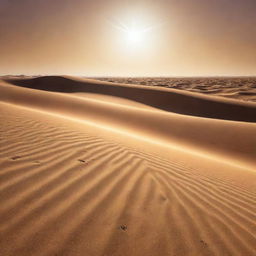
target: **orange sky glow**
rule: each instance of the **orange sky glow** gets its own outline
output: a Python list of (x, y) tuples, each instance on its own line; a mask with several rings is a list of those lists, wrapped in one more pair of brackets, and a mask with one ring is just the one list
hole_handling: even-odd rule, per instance
[(92, 76), (212, 76), (225, 75), (229, 76), (256, 75), (256, 0), (214, 0), (210, 1), (200, 0), (125, 0), (90, 0), (0, 0), (0, 75), (11, 74), (41, 75), (62, 74)]

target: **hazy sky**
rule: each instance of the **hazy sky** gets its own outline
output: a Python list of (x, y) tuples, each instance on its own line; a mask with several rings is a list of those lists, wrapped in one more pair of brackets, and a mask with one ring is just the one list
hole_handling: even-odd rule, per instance
[(160, 76), (164, 75), (171, 76), (244, 75), (256, 75), (256, 0), (91, 0), (0, 0), (0, 75), (9, 74), (58, 74), (110, 76)]

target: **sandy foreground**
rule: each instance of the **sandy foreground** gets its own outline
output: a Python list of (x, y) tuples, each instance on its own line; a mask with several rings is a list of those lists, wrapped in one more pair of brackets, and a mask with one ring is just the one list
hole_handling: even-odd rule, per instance
[(0, 256), (64, 256), (99, 255), (112, 256), (117, 255), (156, 256), (160, 255), (183, 256), (217, 255), (224, 256), (256, 256), (256, 103), (239, 101), (167, 88), (133, 85), (129, 85), (69, 77), (41, 77), (29, 79), (9, 79), (0, 81)]

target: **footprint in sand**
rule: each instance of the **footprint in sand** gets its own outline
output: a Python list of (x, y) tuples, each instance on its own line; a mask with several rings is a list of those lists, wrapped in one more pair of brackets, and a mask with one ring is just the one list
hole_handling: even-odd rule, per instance
[(21, 158), (21, 156), (14, 156), (10, 158), (13, 160), (17, 160)]
[(208, 245), (205, 241), (201, 240), (200, 239), (200, 243), (205, 247), (208, 247)]
[(78, 159), (79, 162), (86, 164), (88, 164), (88, 162), (87, 161), (82, 159)]
[(119, 228), (124, 231), (128, 230), (127, 229), (127, 226), (125, 225), (121, 225)]

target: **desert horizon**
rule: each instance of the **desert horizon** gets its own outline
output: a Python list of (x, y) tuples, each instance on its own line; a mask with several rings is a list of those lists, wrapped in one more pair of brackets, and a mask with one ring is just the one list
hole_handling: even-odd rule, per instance
[(254, 0), (179, 1), (173, 0), (121, 0), (76, 0), (30, 0), (18, 1), (0, 0), (0, 218), (0, 256), (237, 256), (256, 256), (256, 250), (256, 15), (256, 5)]

